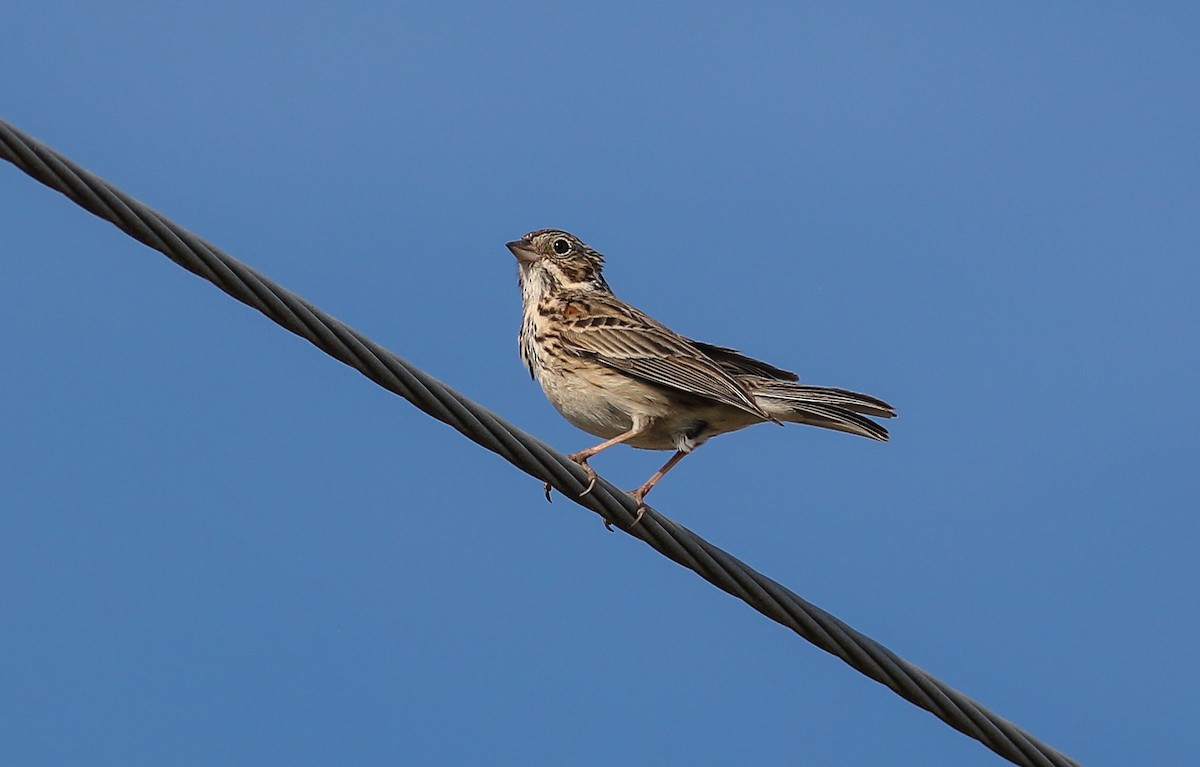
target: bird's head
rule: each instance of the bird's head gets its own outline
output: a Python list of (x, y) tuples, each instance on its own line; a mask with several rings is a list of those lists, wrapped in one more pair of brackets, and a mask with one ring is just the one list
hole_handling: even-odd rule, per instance
[(522, 287), (537, 282), (548, 288), (564, 288), (580, 290), (609, 290), (608, 286), (602, 275), (603, 256), (570, 233), (554, 229), (543, 229), (528, 233), (518, 240), (506, 244), (519, 263)]

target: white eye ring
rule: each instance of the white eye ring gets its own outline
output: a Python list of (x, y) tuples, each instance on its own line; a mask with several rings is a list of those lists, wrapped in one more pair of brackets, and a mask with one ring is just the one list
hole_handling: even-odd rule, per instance
[(571, 246), (567, 240), (563, 238), (558, 238), (553, 241), (552, 248), (556, 255), (564, 255), (570, 252)]

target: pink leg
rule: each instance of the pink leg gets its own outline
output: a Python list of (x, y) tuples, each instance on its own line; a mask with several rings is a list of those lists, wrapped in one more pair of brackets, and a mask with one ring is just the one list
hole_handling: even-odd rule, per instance
[[(586, 472), (589, 478), (588, 486), (577, 496), (581, 498), (591, 492), (597, 480), (597, 475), (587, 462), (589, 458), (613, 446), (621, 443), (644, 432), (648, 425), (644, 424), (635, 424), (633, 428), (625, 432), (594, 446), (566, 456), (571, 460), (580, 465)], [(551, 484), (547, 482), (544, 488), (546, 499), (550, 501)]]
[(682, 451), (677, 451), (665, 464), (640, 487), (630, 494), (640, 503), (635, 521), (630, 526), (630, 530), (640, 522), (645, 512), (644, 498), (655, 485), (660, 480), (689, 453)]

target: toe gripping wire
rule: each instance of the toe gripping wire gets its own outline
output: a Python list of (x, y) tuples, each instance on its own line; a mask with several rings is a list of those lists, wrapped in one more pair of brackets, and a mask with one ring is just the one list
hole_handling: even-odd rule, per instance
[(579, 497), (590, 481), (585, 470), (539, 440), (507, 422), (336, 319), (49, 148), (0, 119), (0, 155), (38, 181), (51, 188), (254, 309), (475, 442), (496, 453), (526, 473), (545, 482), (626, 532), (844, 662), (1017, 765), (1066, 767), (1078, 763), (920, 669), (685, 528), (647, 507), (643, 522), (632, 528), (639, 505), (627, 494), (600, 477), (591, 492)]

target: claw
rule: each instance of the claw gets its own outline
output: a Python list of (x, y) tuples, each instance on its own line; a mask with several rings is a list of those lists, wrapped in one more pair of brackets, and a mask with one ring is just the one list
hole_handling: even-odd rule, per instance
[(593, 490), (597, 482), (598, 476), (594, 469), (587, 463), (588, 456), (576, 453), (566, 456), (571, 460), (579, 465), (585, 472), (588, 477), (589, 481), (586, 487), (581, 491), (577, 497), (581, 498), (585, 496)]
[(627, 532), (633, 530), (642, 520), (645, 515), (647, 508), (643, 500), (647, 490), (644, 486), (629, 493), (638, 504), (635, 518), (626, 529)]
[(590, 476), (590, 480), (586, 488), (578, 496), (580, 499), (590, 493), (595, 487), (597, 480), (597, 475), (587, 464), (583, 464), (583, 466)]
[(640, 505), (638, 508), (634, 521), (626, 529), (629, 531), (636, 527), (641, 521), (646, 512), (646, 506)]
[(544, 485), (544, 494), (547, 502), (552, 503), (552, 495), (551, 497), (552, 486), (550, 482), (546, 482)]

